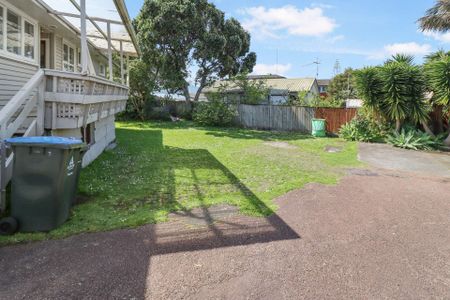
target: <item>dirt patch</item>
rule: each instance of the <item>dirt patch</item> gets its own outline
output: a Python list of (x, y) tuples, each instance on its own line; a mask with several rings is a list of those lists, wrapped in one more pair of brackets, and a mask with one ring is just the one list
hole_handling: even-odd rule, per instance
[(299, 147), (290, 144), (286, 142), (282, 142), (276, 141), (274, 142), (265, 142), (262, 144), (269, 146), (277, 148), (286, 149), (296, 149)]
[(325, 146), (324, 151), (326, 152), (333, 153), (337, 153), (342, 151), (342, 147), (338, 146), (334, 146), (329, 145)]

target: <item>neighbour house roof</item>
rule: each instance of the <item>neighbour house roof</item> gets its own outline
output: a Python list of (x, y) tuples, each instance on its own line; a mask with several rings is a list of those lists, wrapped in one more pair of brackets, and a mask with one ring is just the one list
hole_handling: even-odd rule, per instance
[[(98, 0), (94, 1), (86, 1), (86, 10), (87, 18), (86, 22), (87, 32), (87, 40), (98, 49), (104, 50), (108, 49), (107, 35), (108, 27), (107, 23), (110, 23), (111, 35), (111, 43), (113, 50), (119, 52), (121, 42), (124, 54), (135, 56), (140, 55), (140, 50), (137, 41), (136, 35), (132, 26), (129, 15), (123, 0)], [(80, 8), (79, 0), (37, 0), (50, 14), (66, 23), (68, 27), (70, 27), (80, 33)]]
[[(313, 78), (271, 78), (267, 79), (257, 79), (264, 81), (267, 86), (272, 89), (281, 90), (286, 90), (292, 92), (309, 91), (313, 86), (316, 80)], [(227, 80), (220, 81), (216, 81), (213, 85), (209, 87), (204, 89), (204, 93), (212, 92), (216, 91), (219, 87), (224, 86), (227, 91), (232, 91), (236, 92), (240, 90), (235, 84)], [(249, 80), (255, 80), (254, 78)]]
[(328, 86), (330, 84), (331, 80), (329, 79), (317, 79), (317, 82), (319, 86)]
[(250, 79), (274, 79), (287, 78), (285, 77), (280, 75), (274, 74), (268, 74), (266, 75), (248, 75), (247, 78)]

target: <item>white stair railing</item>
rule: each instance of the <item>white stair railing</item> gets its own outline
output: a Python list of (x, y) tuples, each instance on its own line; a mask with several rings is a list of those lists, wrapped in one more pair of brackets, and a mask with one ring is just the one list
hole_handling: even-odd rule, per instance
[(0, 111), (0, 211), (4, 211), (5, 207), (6, 186), (10, 180), (12, 175), (12, 171), (13, 153), (8, 154), (4, 140), (13, 136), (24, 124), (33, 109), (37, 107), (37, 116), (26, 129), (24, 136), (38, 135), (42, 135), (44, 131), (44, 71), (39, 69), (36, 73), (13, 97)]

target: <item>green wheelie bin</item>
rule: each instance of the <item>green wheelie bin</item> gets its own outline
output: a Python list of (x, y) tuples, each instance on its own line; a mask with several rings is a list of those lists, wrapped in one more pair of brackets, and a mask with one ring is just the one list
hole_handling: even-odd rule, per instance
[(11, 145), (14, 155), (12, 185), (10, 210), (11, 216), (0, 221), (0, 233), (11, 234), (17, 229), (22, 232), (49, 231), (61, 225), (68, 219), (71, 207), (75, 198), (78, 179), (81, 167), (82, 155), (87, 146), (80, 140), (72, 138), (48, 136), (49, 137), (22, 137), (7, 139), (6, 143)]
[(313, 118), (312, 121), (312, 135), (315, 137), (325, 137), (326, 135), (326, 120), (324, 119), (319, 119)]

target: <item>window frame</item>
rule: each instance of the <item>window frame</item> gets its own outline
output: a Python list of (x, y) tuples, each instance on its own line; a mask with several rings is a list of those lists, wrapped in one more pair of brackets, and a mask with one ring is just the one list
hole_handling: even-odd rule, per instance
[[(66, 39), (63, 38), (62, 47), (62, 69), (63, 71), (77, 73), (76, 71), (77, 69), (77, 54), (75, 44)], [(69, 61), (65, 61), (64, 56), (64, 46), (67, 46), (68, 48), (69, 53), (68, 54), (68, 59)], [(74, 55), (73, 60), (73, 64), (70, 63), (70, 53), (70, 49), (73, 49), (73, 53)], [(65, 66), (66, 62), (69, 66), (73, 67), (73, 70), (71, 70), (65, 69)]]
[[(3, 9), (3, 23), (2, 30), (3, 28), (2, 45), (3, 47), (0, 48), (0, 55), (4, 57), (27, 62), (39, 65), (39, 50), (38, 46), (39, 38), (39, 26), (38, 22), (27, 14), (22, 11), (14, 6), (2, 0), (0, 0), (0, 5)], [(21, 25), (20, 36), (21, 40), (20, 44), (21, 50), (21, 54), (16, 54), (7, 50), (7, 16), (8, 10), (15, 14), (19, 16), (20, 20), (20, 27)], [(25, 56), (25, 22), (26, 22), (33, 26), (34, 48), (34, 57), (30, 58)]]
[[(106, 65), (103, 63), (99, 62), (99, 68), (98, 72), (100, 76), (106, 77)], [(103, 66), (103, 70), (102, 72), (102, 68)]]

